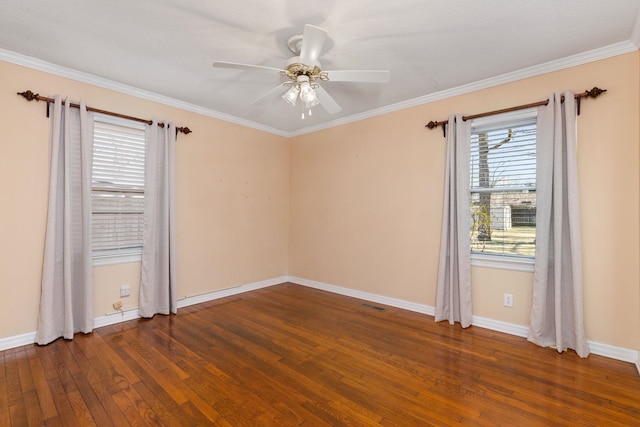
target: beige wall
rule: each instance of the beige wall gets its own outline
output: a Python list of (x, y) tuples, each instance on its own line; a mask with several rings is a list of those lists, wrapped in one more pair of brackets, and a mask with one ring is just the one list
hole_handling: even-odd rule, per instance
[[(544, 99), (553, 91), (570, 89), (580, 92), (595, 85), (608, 89), (608, 93), (595, 100), (584, 100), (579, 123), (579, 171), (584, 254), (586, 329), (590, 340), (628, 348), (640, 348), (640, 329), (636, 327), (640, 313), (639, 246), (639, 63), (637, 52), (428, 104), (295, 138), (291, 145), (291, 182), (290, 275), (434, 306), (442, 206), (444, 143), (441, 129), (431, 131), (423, 127), (428, 121), (445, 119), (451, 113), (477, 113)], [(483, 268), (472, 268), (474, 314), (492, 319), (524, 325), (528, 324), (532, 274)], [(514, 308), (503, 307), (503, 293), (514, 294)]]
[[(0, 338), (31, 332), (36, 328), (47, 195), (47, 123), (43, 104), (28, 103), (14, 93), (28, 88), (46, 95), (64, 93), (95, 106), (137, 116), (168, 118), (195, 131), (191, 136), (179, 135), (177, 156), (179, 297), (189, 296), (285, 275), (294, 276), (434, 306), (442, 203), (444, 144), (441, 130), (425, 130), (425, 122), (443, 119), (453, 112), (474, 113), (542, 99), (554, 90), (572, 89), (578, 91), (597, 85), (610, 91), (597, 100), (585, 101), (579, 124), (579, 157), (584, 248), (585, 304), (589, 340), (640, 350), (640, 328), (636, 327), (640, 319), (640, 216), (639, 212), (640, 56), (638, 52), (400, 111), (289, 140), (203, 116), (0, 61), (1, 90), (0, 119), (4, 134), (0, 141), (0, 176), (3, 182), (4, 208), (0, 210), (0, 298), (5, 304), (0, 313)], [(532, 274), (484, 268), (473, 268), (475, 315), (526, 326), (528, 322)], [(120, 284), (132, 284), (132, 297), (123, 300), (125, 309), (137, 307), (138, 263), (94, 268), (96, 317), (111, 312)], [(502, 307), (502, 295), (506, 292), (514, 294), (514, 308)]]
[[(36, 327), (42, 265), (48, 184), (48, 124), (43, 103), (28, 103), (15, 92), (30, 89), (44, 95), (67, 94), (74, 100), (85, 99), (88, 105), (135, 116), (167, 118), (180, 126), (189, 126), (194, 133), (178, 136), (177, 163), (178, 294), (180, 298), (287, 275), (288, 265), (289, 141), (285, 138), (255, 130), (4, 62), (0, 62), (0, 127), (4, 130), (0, 142), (0, 179), (2, 183), (3, 204), (0, 210), (0, 301), (4, 302), (0, 315), (0, 339), (34, 331)], [(132, 285), (132, 296), (123, 300), (125, 309), (138, 307), (139, 263), (94, 267), (95, 295), (95, 313), (97, 317), (113, 311), (111, 304), (119, 298), (119, 285)]]

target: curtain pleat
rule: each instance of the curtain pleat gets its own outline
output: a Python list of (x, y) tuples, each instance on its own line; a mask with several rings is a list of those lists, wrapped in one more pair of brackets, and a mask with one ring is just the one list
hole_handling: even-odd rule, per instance
[(464, 329), (471, 325), (472, 317), (471, 282), (470, 245), (469, 227), (470, 223), (470, 197), (469, 168), (471, 123), (462, 120), (462, 115), (453, 115), (449, 117), (447, 132), (447, 145), (443, 215), (436, 299), (435, 321), (447, 320), (451, 325), (458, 321)]
[(175, 191), (175, 154), (176, 128), (171, 122), (161, 129), (154, 119), (152, 124), (146, 127), (145, 202), (145, 220), (143, 234), (139, 312), (142, 317), (152, 317), (156, 314), (168, 314), (177, 312), (176, 279)]
[(60, 337), (71, 340), (76, 332), (90, 333), (94, 326), (91, 245), (91, 176), (93, 140), (93, 114), (86, 111), (86, 105), (81, 101), (79, 109), (71, 108), (69, 98), (63, 106), (61, 96), (56, 96), (50, 110), (49, 194), (40, 305), (36, 339), (37, 344), (45, 345)]
[[(538, 118), (537, 174), (536, 254), (535, 258), (533, 296), (528, 340), (539, 345), (556, 347), (559, 353), (569, 348), (574, 349), (580, 357), (587, 357), (590, 353), (584, 329), (581, 241), (577, 167), (576, 109), (574, 94), (568, 91), (563, 94), (558, 92), (553, 94), (548, 105), (539, 108)], [(564, 103), (560, 100), (564, 94)]]

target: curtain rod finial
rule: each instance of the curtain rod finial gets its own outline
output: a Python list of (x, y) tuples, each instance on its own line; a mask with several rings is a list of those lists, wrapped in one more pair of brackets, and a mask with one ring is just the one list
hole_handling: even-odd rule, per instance
[(424, 126), (430, 128), (428, 129), (433, 129), (437, 127), (439, 125), (438, 122), (430, 121), (429, 123)]
[(24, 92), (19, 92), (16, 94), (23, 96), (27, 101), (31, 101), (34, 100), (39, 101), (40, 97), (40, 95), (39, 94), (35, 94), (30, 90), (28, 90)]
[(590, 90), (586, 90), (585, 93), (587, 97), (590, 97), (595, 98), (608, 90), (604, 89), (601, 89), (597, 87), (594, 87)]

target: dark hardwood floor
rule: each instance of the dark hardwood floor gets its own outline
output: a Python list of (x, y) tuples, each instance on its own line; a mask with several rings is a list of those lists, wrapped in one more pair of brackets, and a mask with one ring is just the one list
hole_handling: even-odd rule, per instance
[(434, 321), (432, 317), (390, 307), (381, 312), (380, 305), (291, 284), (284, 284), (181, 309), (176, 317), (158, 316), (97, 329), (91, 335), (77, 335), (73, 341), (59, 340), (45, 347), (31, 345), (0, 352), (0, 426), (126, 426), (163, 425), (208, 426), (338, 426), (345, 425), (420, 426), (437, 425), (510, 426), (563, 425), (640, 426), (640, 378), (634, 365), (596, 356), (581, 360), (573, 351), (560, 355), (552, 349), (539, 348), (523, 339), (474, 327), (467, 330)]

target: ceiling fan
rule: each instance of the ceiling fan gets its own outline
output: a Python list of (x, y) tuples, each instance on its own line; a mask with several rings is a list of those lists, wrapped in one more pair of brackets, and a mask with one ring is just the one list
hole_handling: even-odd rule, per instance
[[(286, 92), (280, 97), (294, 107), (298, 99), (303, 102), (306, 109), (311, 116), (311, 108), (319, 104), (330, 114), (335, 114), (343, 110), (340, 106), (318, 82), (353, 82), (386, 83), (390, 80), (390, 70), (347, 70), (323, 71), (318, 60), (323, 45), (327, 37), (327, 31), (319, 27), (307, 24), (302, 35), (296, 35), (289, 38), (287, 44), (289, 49), (296, 55), (287, 61), (284, 69), (255, 65), (226, 62), (214, 62), (212, 67), (231, 69), (260, 71), (279, 75), (289, 79), (270, 90), (252, 102), (254, 104), (263, 99), (280, 93), (287, 88)], [(304, 120), (304, 111), (301, 116)]]

